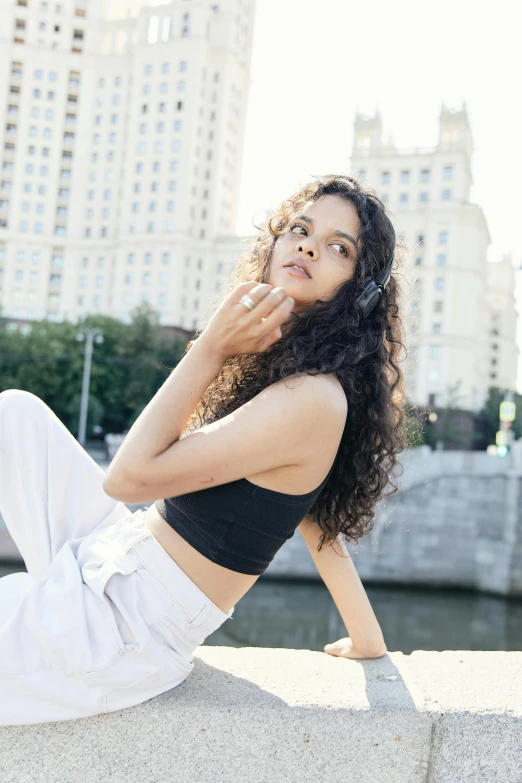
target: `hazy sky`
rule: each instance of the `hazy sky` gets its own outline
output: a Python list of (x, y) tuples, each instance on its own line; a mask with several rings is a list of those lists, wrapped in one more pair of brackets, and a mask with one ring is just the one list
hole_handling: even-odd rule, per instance
[[(257, 0), (251, 75), (237, 233), (254, 234), (252, 221), (267, 208), (273, 208), (314, 175), (347, 172), (352, 148), (355, 112), (373, 114), (377, 107), (381, 112), (384, 138), (391, 136), (397, 147), (435, 146), (438, 139), (438, 119), (442, 103), (458, 109), (465, 100), (474, 140), (471, 200), (483, 208), (492, 239), (487, 260), (499, 260), (504, 253), (511, 253), (516, 266), (522, 263), (522, 99), (519, 25), (516, 0), (479, 3), (466, 0), (440, 0), (436, 4), (409, 0), (357, 2), (346, 0), (321, 0), (315, 3), (298, 0)], [(517, 389), (522, 392), (522, 322), (519, 318), (518, 340), (521, 351)], [(522, 273), (517, 274), (518, 309), (522, 313)]]
[(435, 146), (438, 134), (438, 118), (442, 102), (459, 109), (465, 99), (474, 140), (472, 200), (484, 209), (492, 239), (488, 257), (491, 261), (510, 251), (518, 264), (522, 259), (522, 240), (520, 233), (522, 198), (522, 123), (520, 35), (516, 2), (479, 3), (457, 0), (428, 3), (407, 0), (362, 2), (323, 0), (314, 3), (300, 0), (257, 0), (250, 90), (237, 232), (253, 234), (252, 218), (263, 209), (273, 207), (313, 175), (347, 172), (353, 139), (353, 125), (356, 109), (371, 115), (378, 106), (382, 116), (384, 136), (391, 135), (397, 147)]

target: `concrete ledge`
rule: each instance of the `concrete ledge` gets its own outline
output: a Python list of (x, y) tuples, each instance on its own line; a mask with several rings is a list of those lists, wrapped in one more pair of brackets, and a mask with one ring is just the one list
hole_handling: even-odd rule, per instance
[(87, 719), (34, 726), (0, 727), (0, 780), (4, 783), (101, 783), (162, 783), (390, 783), (522, 783), (522, 652), (436, 652), (392, 653), (381, 659), (358, 662), (303, 650), (213, 647), (198, 647), (195, 670), (180, 687), (134, 708)]

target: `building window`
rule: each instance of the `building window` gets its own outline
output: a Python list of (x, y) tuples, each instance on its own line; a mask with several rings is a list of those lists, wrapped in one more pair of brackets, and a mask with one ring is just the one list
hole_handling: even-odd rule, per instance
[(444, 289), (444, 278), (442, 277), (437, 277), (435, 281), (435, 290), (439, 291), (443, 291)]
[(410, 182), (410, 171), (408, 170), (404, 170), (402, 171), (401, 172), (400, 179), (401, 183), (402, 183), (406, 184)]
[(449, 189), (443, 189), (441, 195), (442, 200), (450, 200), (451, 198), (451, 190)]
[(437, 266), (441, 267), (446, 266), (446, 255), (444, 254), (438, 254), (437, 257)]
[(381, 173), (381, 184), (389, 184), (390, 182), (390, 172), (388, 171), (384, 171), (382, 172)]
[(420, 170), (420, 182), (423, 183), (428, 183), (430, 180), (430, 170)]
[(447, 180), (451, 180), (453, 176), (453, 168), (450, 164), (449, 166), (445, 166), (443, 169), (443, 179)]
[(447, 244), (448, 240), (448, 232), (444, 230), (439, 232), (439, 244)]
[(404, 192), (403, 191), (400, 195), (399, 199), (401, 203), (404, 203), (408, 202), (408, 193)]
[(421, 191), (419, 194), (419, 201), (422, 202), (428, 202), (428, 192), (424, 191)]
[(438, 322), (432, 324), (432, 334), (435, 335), (440, 335), (441, 333), (441, 324)]
[(441, 346), (437, 344), (430, 346), (430, 359), (435, 360), (439, 359), (440, 358), (441, 350)]
[(438, 300), (434, 302), (434, 312), (441, 313), (443, 309), (443, 302), (440, 300)]

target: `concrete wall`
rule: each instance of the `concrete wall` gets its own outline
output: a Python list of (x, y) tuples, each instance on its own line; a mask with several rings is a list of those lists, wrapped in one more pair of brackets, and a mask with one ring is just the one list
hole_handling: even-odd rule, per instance
[(0, 728), (0, 778), (3, 783), (91, 783), (139, 781), (143, 783), (342, 783), (512, 783), (522, 782), (522, 652), (413, 652), (409, 657), (395, 651), (378, 660), (354, 661), (303, 650), (213, 647), (202, 647), (195, 653), (195, 669), (182, 685), (137, 707), (88, 719), (49, 724)]

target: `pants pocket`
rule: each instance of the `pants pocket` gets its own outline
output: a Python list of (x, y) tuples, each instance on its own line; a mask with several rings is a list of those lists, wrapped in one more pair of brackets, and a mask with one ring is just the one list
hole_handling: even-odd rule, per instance
[(180, 684), (188, 677), (194, 666), (176, 651), (163, 644), (152, 642), (150, 646), (139, 653), (128, 650), (126, 655), (114, 669), (110, 675), (111, 679), (110, 687), (102, 694), (100, 702), (100, 712), (106, 713), (137, 705), (154, 697)]

